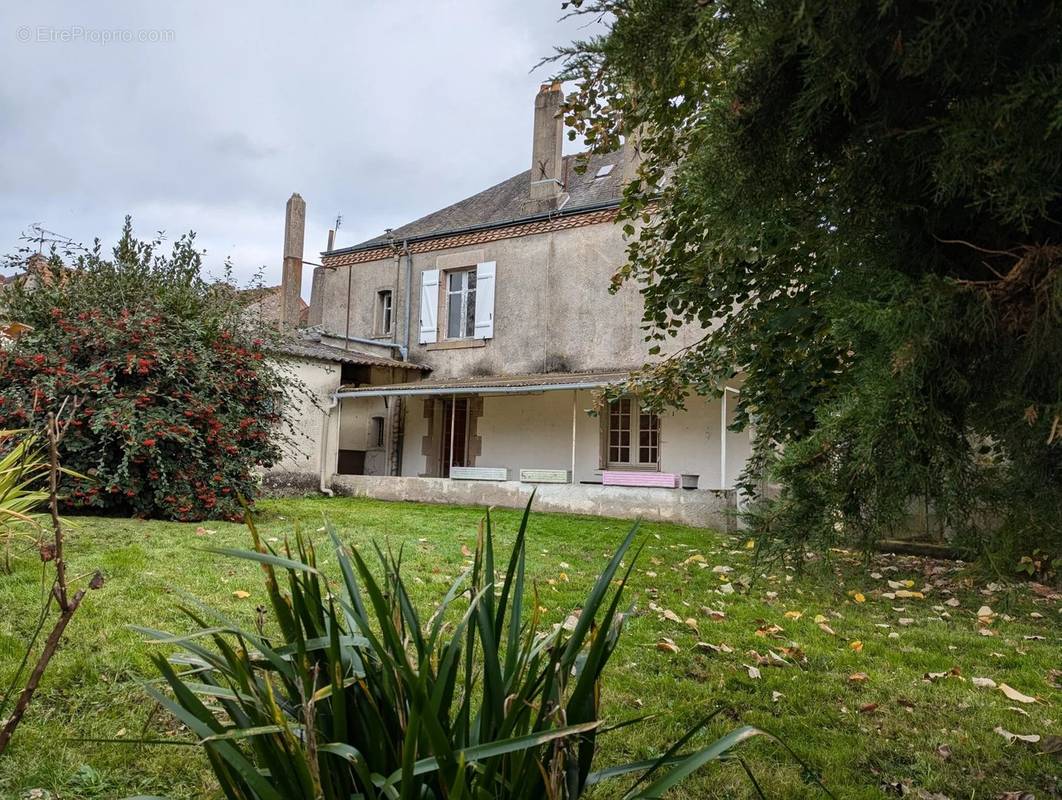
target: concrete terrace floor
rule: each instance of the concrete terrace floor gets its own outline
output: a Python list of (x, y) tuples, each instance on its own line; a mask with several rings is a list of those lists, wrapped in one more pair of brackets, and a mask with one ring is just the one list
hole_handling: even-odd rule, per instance
[[(732, 707), (707, 733), (718, 735), (744, 721), (771, 729), (815, 769), (837, 797), (995, 798), (1005, 792), (1028, 791), (1043, 799), (1062, 793), (1060, 756), (1042, 753), (1062, 731), (1062, 599), (1024, 584), (981, 586), (960, 564), (881, 556), (865, 569), (859, 556), (838, 551), (800, 577), (780, 565), (754, 569), (744, 538), (671, 525), (646, 523), (642, 529), (646, 544), (628, 591), (635, 609), (606, 676), (603, 700), (610, 721), (652, 712), (649, 722), (607, 734), (596, 767), (655, 755), (718, 703)], [(188, 738), (169, 717), (155, 712), (139, 683), (153, 677), (148, 644), (126, 627), (134, 624), (179, 631), (190, 629), (178, 609), (182, 592), (192, 594), (249, 624), (266, 597), (256, 566), (202, 552), (203, 545), (245, 547), (250, 539), (242, 526), (222, 523), (200, 525), (76, 517), (67, 542), (73, 575), (104, 569), (108, 584), (88, 597), (74, 620), (12, 747), (0, 761), (0, 798), (118, 798), (141, 794), (184, 799), (210, 797), (216, 788), (198, 747), (91, 743), (86, 738)], [(415, 602), (430, 608), (464, 566), (483, 513), (481, 509), (348, 499), (263, 500), (258, 511), (263, 535), (279, 540), (298, 524), (324, 548), (323, 514), (356, 546), (374, 539), (403, 547)], [(548, 622), (560, 621), (578, 602), (630, 525), (621, 521), (537, 513), (529, 529), (529, 576), (537, 581)], [(17, 559), (14, 575), (0, 575), (0, 681), (9, 681), (41, 601), (41, 564), (28, 556)], [(822, 796), (802, 779), (801, 770), (779, 747), (760, 740), (742, 751), (768, 798)], [(711, 766), (673, 797), (755, 797), (755, 792), (738, 763)], [(496, 511), (499, 550), (508, 550), (520, 512)], [(974, 677), (1007, 684), (1037, 701), (1018, 702)], [(1041, 736), (1038, 744), (1010, 741), (997, 730)], [(593, 798), (622, 795), (619, 784), (594, 791)], [(978, 610), (987, 604), (994, 616), (979, 621)], [(657, 646), (666, 638), (678, 649)]]

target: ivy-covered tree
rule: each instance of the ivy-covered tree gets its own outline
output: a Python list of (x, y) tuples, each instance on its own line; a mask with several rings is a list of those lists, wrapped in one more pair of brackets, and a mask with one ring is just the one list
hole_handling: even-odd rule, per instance
[(743, 480), (755, 492), (766, 472), (782, 489), (755, 519), (760, 530), (800, 544), (831, 544), (839, 534), (869, 542), (896, 529), (924, 501), (937, 527), (973, 548), (1062, 544), (1062, 7), (1053, 2), (921, 0), (587, 0), (564, 5), (605, 20), (606, 34), (559, 50), (563, 75), (579, 83), (567, 102), (567, 122), (597, 150), (611, 150), (627, 138), (643, 156), (638, 179), (626, 190), (621, 218), (630, 237), (629, 260), (615, 278), (645, 282), (647, 333), (664, 343), (677, 326), (721, 320), (697, 346), (640, 375), (636, 388), (665, 404), (680, 404), (687, 386), (711, 395), (724, 379), (743, 373), (738, 426), (755, 428), (756, 454)]
[(0, 319), (17, 320), (28, 327), (0, 365), (0, 429), (37, 428), (66, 401), (77, 401), (76, 412), (61, 446), (62, 466), (86, 477), (86, 481), (66, 478), (65, 502), (72, 508), (186, 520), (242, 517), (239, 497), (251, 502), (257, 491), (256, 467), (272, 465), (279, 457), (283, 434), (280, 411), (284, 395), (296, 388), (278, 365), (266, 357), (273, 333), (245, 311), (238, 293), (226, 282), (207, 282), (201, 275), (202, 253), (196, 249), (193, 234), (180, 237), (165, 254), (160, 240), (138, 241), (128, 218), (111, 258), (104, 258), (98, 240), (92, 250), (62, 254), (54, 248), (50, 259), (35, 258), (27, 277), (0, 293)]

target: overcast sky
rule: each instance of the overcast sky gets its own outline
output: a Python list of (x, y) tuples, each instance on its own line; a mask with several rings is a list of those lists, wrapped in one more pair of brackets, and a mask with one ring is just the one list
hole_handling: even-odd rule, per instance
[[(12, 253), (32, 222), (86, 244), (97, 236), (111, 246), (128, 212), (142, 237), (164, 229), (168, 238), (195, 229), (213, 272), (230, 256), (238, 277), (247, 280), (263, 266), (267, 283), (279, 283), (285, 201), (294, 190), (308, 203), (306, 259), (316, 261), (337, 214), (344, 216), (336, 244), (351, 245), (460, 199), (529, 167), (534, 93), (550, 69), (530, 70), (554, 45), (587, 35), (583, 19), (563, 20), (560, 0), (409, 0), (294, 3), (271, 0), (248, 2), (4, 2), (0, 19), (0, 253)], [(304, 275), (304, 296), (309, 298), (309, 267)]]

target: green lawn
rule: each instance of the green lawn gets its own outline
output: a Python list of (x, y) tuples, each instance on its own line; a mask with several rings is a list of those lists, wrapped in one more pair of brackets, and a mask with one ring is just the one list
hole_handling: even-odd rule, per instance
[[(734, 714), (710, 731), (719, 734), (739, 719), (772, 729), (813, 766), (837, 797), (880, 798), (890, 784), (906, 783), (916, 797), (938, 792), (950, 797), (993, 798), (1005, 791), (1031, 791), (1040, 799), (1062, 793), (1059, 756), (1040, 753), (1041, 745), (1006, 741), (995, 729), (1044, 737), (1062, 734), (1062, 663), (1062, 603), (1023, 587), (978, 587), (956, 565), (905, 558), (879, 558), (866, 570), (854, 555), (833, 552), (831, 562), (800, 578), (780, 567), (760, 571), (747, 594), (742, 584), (751, 579), (751, 555), (742, 538), (670, 525), (644, 524), (646, 543), (628, 598), (636, 607), (606, 678), (604, 704), (611, 720), (651, 711), (657, 716), (644, 725), (609, 734), (598, 766), (653, 755), (719, 702), (731, 705)], [(67, 541), (74, 575), (103, 568), (108, 584), (85, 599), (8, 754), (0, 760), (0, 798), (43, 797), (119, 798), (142, 793), (177, 798), (210, 797), (213, 783), (197, 747), (91, 744), (84, 739), (183, 736), (173, 720), (155, 712), (138, 685), (152, 676), (147, 646), (127, 625), (188, 630), (176, 607), (185, 591), (250, 622), (265, 596), (256, 566), (202, 552), (203, 545), (245, 546), (249, 537), (241, 526), (182, 524), (78, 517)], [(262, 502), (260, 512), (263, 536), (280, 539), (297, 524), (320, 541), (324, 513), (355, 545), (377, 540), (405, 546), (409, 582), (426, 608), (463, 568), (482, 510), (324, 498)], [(550, 621), (560, 621), (580, 598), (630, 524), (620, 521), (540, 514), (532, 518), (528, 562)], [(6, 685), (39, 606), (41, 566), (24, 557), (13, 575), (0, 575), (0, 678)], [(743, 751), (769, 797), (814, 797), (796, 765), (775, 746), (755, 741)], [(739, 765), (715, 765), (677, 797), (754, 797)], [(1010, 700), (998, 689), (974, 686), (972, 678), (989, 678), (1040, 699), (1030, 704)], [(518, 519), (517, 512), (497, 511), (501, 547), (510, 544)], [(908, 581), (926, 597), (886, 598), (890, 582)], [(976, 611), (985, 604), (997, 614), (983, 635)], [(697, 641), (730, 648), (721, 652), (698, 653)], [(674, 640), (678, 653), (657, 649), (662, 636)], [(785, 666), (764, 662), (772, 651), (785, 654)], [(960, 674), (929, 680), (925, 674), (953, 671)], [(708, 609), (726, 614), (713, 621)]]

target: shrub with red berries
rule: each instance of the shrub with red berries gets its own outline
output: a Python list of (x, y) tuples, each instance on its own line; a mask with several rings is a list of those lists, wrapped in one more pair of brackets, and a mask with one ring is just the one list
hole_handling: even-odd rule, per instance
[(57, 255), (31, 279), (0, 294), (0, 319), (15, 319), (32, 327), (0, 361), (0, 429), (35, 427), (67, 399), (77, 398), (76, 413), (61, 448), (62, 464), (86, 479), (65, 478), (65, 504), (70, 508), (183, 520), (241, 517), (240, 497), (252, 502), (257, 490), (256, 467), (272, 465), (280, 456), (283, 434), (280, 410), (284, 397), (296, 388), (267, 354), (273, 333), (247, 315), (238, 295), (227, 282), (208, 283), (200, 276), (201, 258), (191, 234), (176, 241), (169, 255), (159, 252), (162, 243), (135, 240), (129, 219), (111, 259), (102, 258), (99, 245), (63, 267)]

